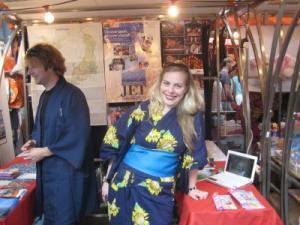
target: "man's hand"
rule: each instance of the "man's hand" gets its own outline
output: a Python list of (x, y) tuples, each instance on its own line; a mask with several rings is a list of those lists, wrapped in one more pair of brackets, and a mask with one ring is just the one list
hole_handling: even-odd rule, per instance
[(29, 160), (35, 162), (37, 162), (44, 159), (45, 158), (50, 156), (54, 154), (47, 148), (49, 147), (44, 147), (42, 148), (32, 148), (28, 151), (25, 151), (18, 156), (20, 156), (24, 158), (25, 160)]
[(24, 151), (22, 152), (27, 151), (28, 151), (32, 148), (35, 147), (36, 143), (36, 141), (32, 139), (30, 140), (29, 140), (21, 147), (21, 151)]

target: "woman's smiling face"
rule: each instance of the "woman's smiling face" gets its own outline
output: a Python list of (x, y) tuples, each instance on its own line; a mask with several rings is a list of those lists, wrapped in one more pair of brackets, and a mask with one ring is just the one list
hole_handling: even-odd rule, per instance
[(184, 97), (187, 90), (186, 79), (186, 74), (182, 72), (166, 72), (163, 76), (163, 78), (160, 85), (160, 93), (164, 103), (165, 107), (171, 108), (176, 107), (183, 98)]

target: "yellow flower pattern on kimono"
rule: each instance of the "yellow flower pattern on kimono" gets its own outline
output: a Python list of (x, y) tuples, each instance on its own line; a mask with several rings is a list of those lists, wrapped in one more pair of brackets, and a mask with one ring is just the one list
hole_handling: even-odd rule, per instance
[(116, 203), (116, 199), (115, 199), (111, 202), (113, 203), (109, 203), (108, 201), (108, 209), (109, 219), (110, 221), (112, 216), (113, 217), (117, 216), (118, 212), (119, 214), (120, 207), (117, 207)]
[(111, 185), (111, 188), (116, 191), (118, 191), (119, 188), (123, 188), (127, 186), (129, 178), (130, 178), (131, 173), (130, 171), (126, 171), (122, 181), (118, 183), (117, 184), (113, 182)]
[(148, 191), (153, 195), (159, 195), (159, 194), (162, 190), (162, 188), (159, 183), (158, 181), (155, 181), (151, 179), (146, 179), (145, 181), (140, 183), (139, 185), (142, 186), (147, 187)]
[(160, 140), (161, 134), (157, 129), (153, 128), (150, 132), (146, 137), (145, 140), (150, 143), (152, 142), (156, 143), (154, 142), (158, 142), (159, 138)]
[(105, 144), (108, 144), (115, 148), (118, 148), (119, 146), (119, 142), (116, 134), (117, 132), (117, 130), (115, 126), (110, 126), (107, 131), (103, 140)]
[(176, 146), (177, 146), (177, 141), (171, 133), (172, 132), (168, 131), (164, 133), (162, 137), (159, 141), (157, 145), (157, 148), (168, 152), (172, 152), (174, 151)]
[(138, 108), (133, 111), (130, 115), (129, 119), (128, 120), (128, 124), (127, 122), (128, 128), (132, 123), (133, 119), (137, 121), (137, 122), (141, 122), (144, 119), (145, 113), (141, 108), (140, 105)]
[(162, 119), (162, 113), (156, 113), (158, 114), (153, 114), (151, 115), (153, 122), (154, 120), (154, 125), (156, 126), (158, 122), (158, 121)]
[(194, 158), (191, 156), (187, 154), (184, 156), (184, 158), (182, 166), (183, 169), (190, 169), (191, 167), (195, 162), (194, 163)]
[(150, 225), (149, 220), (148, 222), (149, 216), (149, 215), (144, 209), (140, 207), (138, 203), (135, 203), (134, 212), (133, 210), (132, 216), (132, 220), (134, 224), (135, 225)]

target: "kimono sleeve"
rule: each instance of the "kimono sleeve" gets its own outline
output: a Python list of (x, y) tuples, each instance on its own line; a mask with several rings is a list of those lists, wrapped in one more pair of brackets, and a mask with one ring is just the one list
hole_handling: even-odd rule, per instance
[(182, 165), (182, 169), (187, 170), (202, 169), (207, 163), (207, 151), (204, 138), (205, 136), (204, 132), (203, 123), (202, 113), (198, 113), (195, 117), (195, 129), (197, 134), (197, 138), (194, 143), (194, 150), (192, 151), (188, 151), (184, 154), (183, 159)]
[(207, 151), (204, 137), (205, 137), (203, 125), (203, 118), (202, 113), (198, 113), (195, 117), (195, 124), (194, 122), (196, 132), (197, 134), (197, 138), (195, 141), (194, 146), (194, 150), (192, 151), (188, 151), (188, 150), (183, 154), (182, 159), (179, 170), (178, 169), (177, 186), (177, 190), (184, 192), (184, 193), (188, 193), (188, 183), (189, 173), (191, 170), (200, 169), (204, 167), (207, 163)]
[(103, 142), (101, 146), (100, 153), (100, 158), (104, 160), (114, 159), (119, 158), (122, 154), (122, 150), (126, 144), (131, 141), (134, 132), (139, 123), (144, 119), (146, 111), (142, 109), (143, 107), (140, 105), (138, 105), (129, 110), (120, 117), (117, 122), (109, 127), (104, 137)]
[(63, 158), (76, 168), (81, 168), (83, 162), (85, 157), (85, 154), (88, 149), (90, 134), (90, 122), (89, 109), (84, 95), (81, 91), (76, 89), (72, 89), (70, 96), (66, 101), (62, 107), (63, 112), (62, 118), (58, 119), (63, 121), (58, 121), (61, 127), (59, 127), (58, 131), (60, 134), (54, 143), (49, 145), (48, 147), (51, 152), (59, 157)]

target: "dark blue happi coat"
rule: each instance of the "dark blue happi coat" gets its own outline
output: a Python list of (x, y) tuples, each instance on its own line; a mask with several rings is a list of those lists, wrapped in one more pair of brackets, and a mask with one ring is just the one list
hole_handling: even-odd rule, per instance
[(93, 154), (90, 145), (90, 130), (89, 109), (85, 98), (80, 89), (69, 83), (61, 76), (56, 85), (52, 90), (46, 107), (44, 111), (44, 120), (42, 129), (40, 118), (42, 104), (45, 97), (45, 91), (41, 96), (37, 112), (32, 138), (37, 141), (37, 147), (47, 147), (54, 155), (44, 159), (37, 163), (37, 178), (36, 201), (36, 207), (38, 215), (44, 214), (44, 225), (73, 225), (84, 215), (94, 210), (98, 204), (98, 198), (95, 172), (93, 164)]
[[(111, 180), (108, 198), (108, 206), (110, 222), (111, 225), (171, 225), (174, 202), (174, 190), (176, 180), (179, 187), (183, 190), (187, 187), (188, 175), (189, 171), (203, 167), (207, 162), (207, 152), (204, 140), (203, 124), (202, 115), (200, 112), (195, 115), (194, 123), (198, 138), (194, 141), (195, 151), (189, 151), (184, 144), (182, 131), (179, 125), (177, 118), (176, 108), (171, 109), (166, 115), (153, 115), (149, 116), (149, 102), (143, 102), (123, 115), (114, 125), (110, 126), (104, 138), (100, 153), (100, 157), (105, 160), (114, 159), (111, 171), (108, 178)], [(177, 168), (173, 176), (154, 176), (142, 169), (146, 167), (148, 171), (156, 171), (163, 162), (164, 158), (158, 158), (154, 161), (149, 158), (153, 155), (154, 151), (162, 155), (174, 154), (178, 156), (178, 160), (174, 161), (175, 165), (171, 166)], [(128, 155), (133, 149), (141, 150), (145, 154), (138, 157), (132, 158), (133, 154)], [(127, 164), (129, 160), (133, 165)]]

